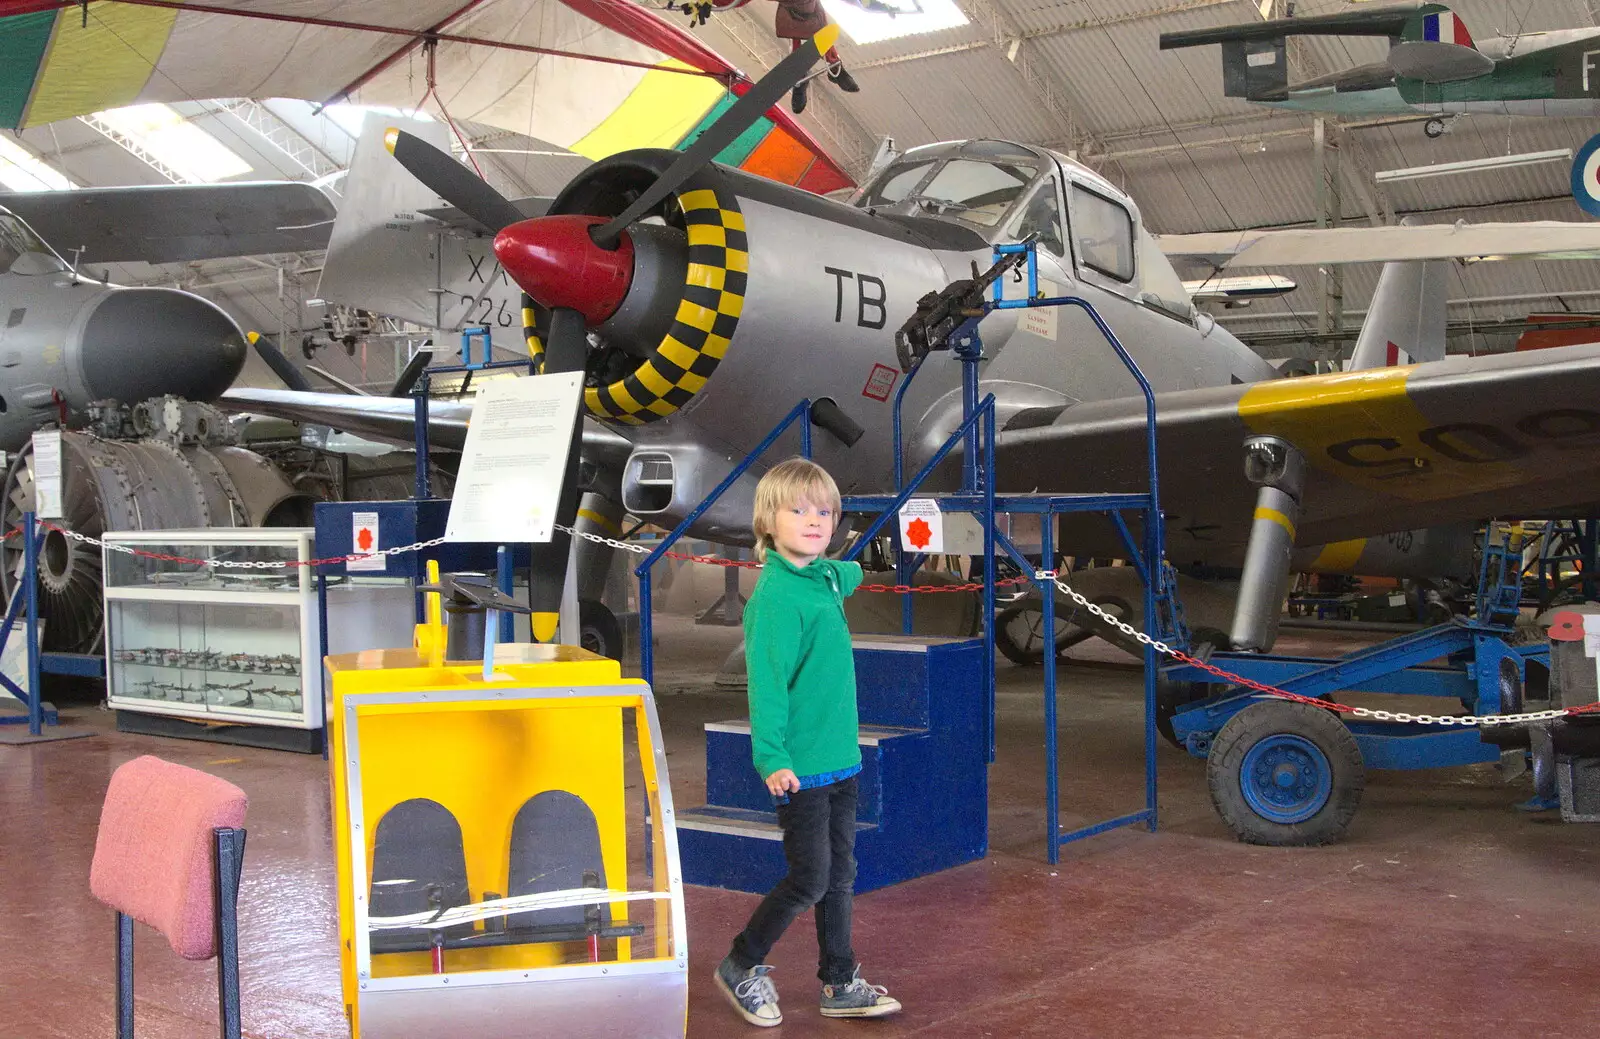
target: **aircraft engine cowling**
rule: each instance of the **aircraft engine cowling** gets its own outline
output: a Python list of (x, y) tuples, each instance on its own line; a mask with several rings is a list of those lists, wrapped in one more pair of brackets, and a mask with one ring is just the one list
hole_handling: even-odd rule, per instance
[[(698, 172), (652, 217), (631, 227), (618, 250), (598, 252), (581, 241), (576, 249), (560, 241), (531, 244), (524, 257), (501, 257), (518, 281), (542, 283), (592, 320), (584, 406), (590, 416), (626, 425), (641, 425), (669, 416), (687, 404), (715, 373), (737, 328), (748, 278), (748, 246), (738, 200), (722, 171), (713, 167)], [(574, 181), (552, 204), (549, 215), (603, 218), (619, 214), (676, 156), (670, 152), (639, 152), (602, 161)], [(534, 355), (542, 353), (543, 308), (525, 306), (525, 331)], [(545, 234), (586, 234), (547, 219), (541, 222)], [(618, 281), (617, 298), (601, 298)], [(582, 254), (589, 264), (569, 262), (574, 253)], [(617, 270), (589, 270), (603, 267), (610, 256)]]
[[(111, 440), (84, 433), (66, 432), (62, 434), (63, 472), (62, 519), (51, 521), (86, 536), (99, 537), (107, 530), (142, 530), (264, 525), (307, 525), (311, 513), (312, 497), (296, 490), (275, 467), (255, 453), (235, 446), (176, 443), (158, 439)], [(39, 565), (40, 613), (46, 619), (43, 646), (50, 651), (85, 653), (98, 651), (104, 630), (101, 550), (50, 531), (45, 537)], [(22, 513), (35, 507), (33, 446), (29, 442), (16, 456), (5, 478), (3, 521), (7, 530), (20, 526)], [(23, 570), (23, 555), (19, 539), (5, 541), (0, 587), (8, 598), (18, 590)]]

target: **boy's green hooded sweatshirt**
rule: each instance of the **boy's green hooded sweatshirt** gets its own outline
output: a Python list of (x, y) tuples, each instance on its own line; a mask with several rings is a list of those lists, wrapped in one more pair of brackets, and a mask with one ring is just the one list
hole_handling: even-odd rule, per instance
[(862, 569), (858, 563), (819, 559), (800, 569), (774, 549), (767, 552), (762, 573), (743, 613), (754, 766), (763, 778), (786, 767), (802, 778), (848, 769), (860, 763), (855, 673), (851, 641), (842, 598), (853, 593), (862, 581)]

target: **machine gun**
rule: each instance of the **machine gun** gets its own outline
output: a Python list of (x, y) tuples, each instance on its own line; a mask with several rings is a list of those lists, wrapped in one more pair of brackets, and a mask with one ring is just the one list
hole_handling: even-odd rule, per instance
[[(895, 334), (897, 357), (902, 370), (908, 372), (931, 351), (950, 348), (952, 335), (969, 320), (982, 317), (986, 311), (986, 298), (989, 288), (1004, 276), (1022, 266), (1032, 254), (1029, 250), (1001, 254), (986, 272), (979, 274), (975, 260), (972, 265), (972, 278), (955, 281), (943, 289), (928, 293), (918, 300), (916, 311)], [(1029, 245), (1037, 238), (1037, 233), (1028, 236), (1021, 244)]]

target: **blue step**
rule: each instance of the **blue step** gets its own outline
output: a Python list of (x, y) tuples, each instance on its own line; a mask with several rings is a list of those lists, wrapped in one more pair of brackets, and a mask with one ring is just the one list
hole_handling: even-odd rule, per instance
[[(867, 891), (981, 858), (987, 851), (987, 762), (985, 660), (982, 640), (866, 635), (854, 639), (863, 766), (856, 838), (857, 892)], [(781, 833), (770, 798), (751, 764), (749, 722), (744, 719), (707, 725), (707, 805), (679, 811), (676, 825), (685, 882), (759, 893), (770, 890), (786, 872)]]
[[(746, 718), (706, 724), (707, 798), (708, 804), (768, 812), (772, 810), (772, 799), (753, 764), (749, 722)], [(882, 804), (881, 763), (885, 741), (926, 737), (926, 730), (871, 726), (861, 726), (858, 737), (862, 758), (862, 769), (859, 779), (858, 821), (875, 824), (881, 820)]]

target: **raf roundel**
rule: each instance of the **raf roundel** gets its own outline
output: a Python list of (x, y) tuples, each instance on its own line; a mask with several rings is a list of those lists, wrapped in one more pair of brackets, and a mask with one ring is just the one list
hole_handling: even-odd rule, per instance
[(1571, 176), (1571, 191), (1576, 203), (1590, 215), (1600, 217), (1600, 134), (1596, 134), (1581, 148), (1574, 159)]

